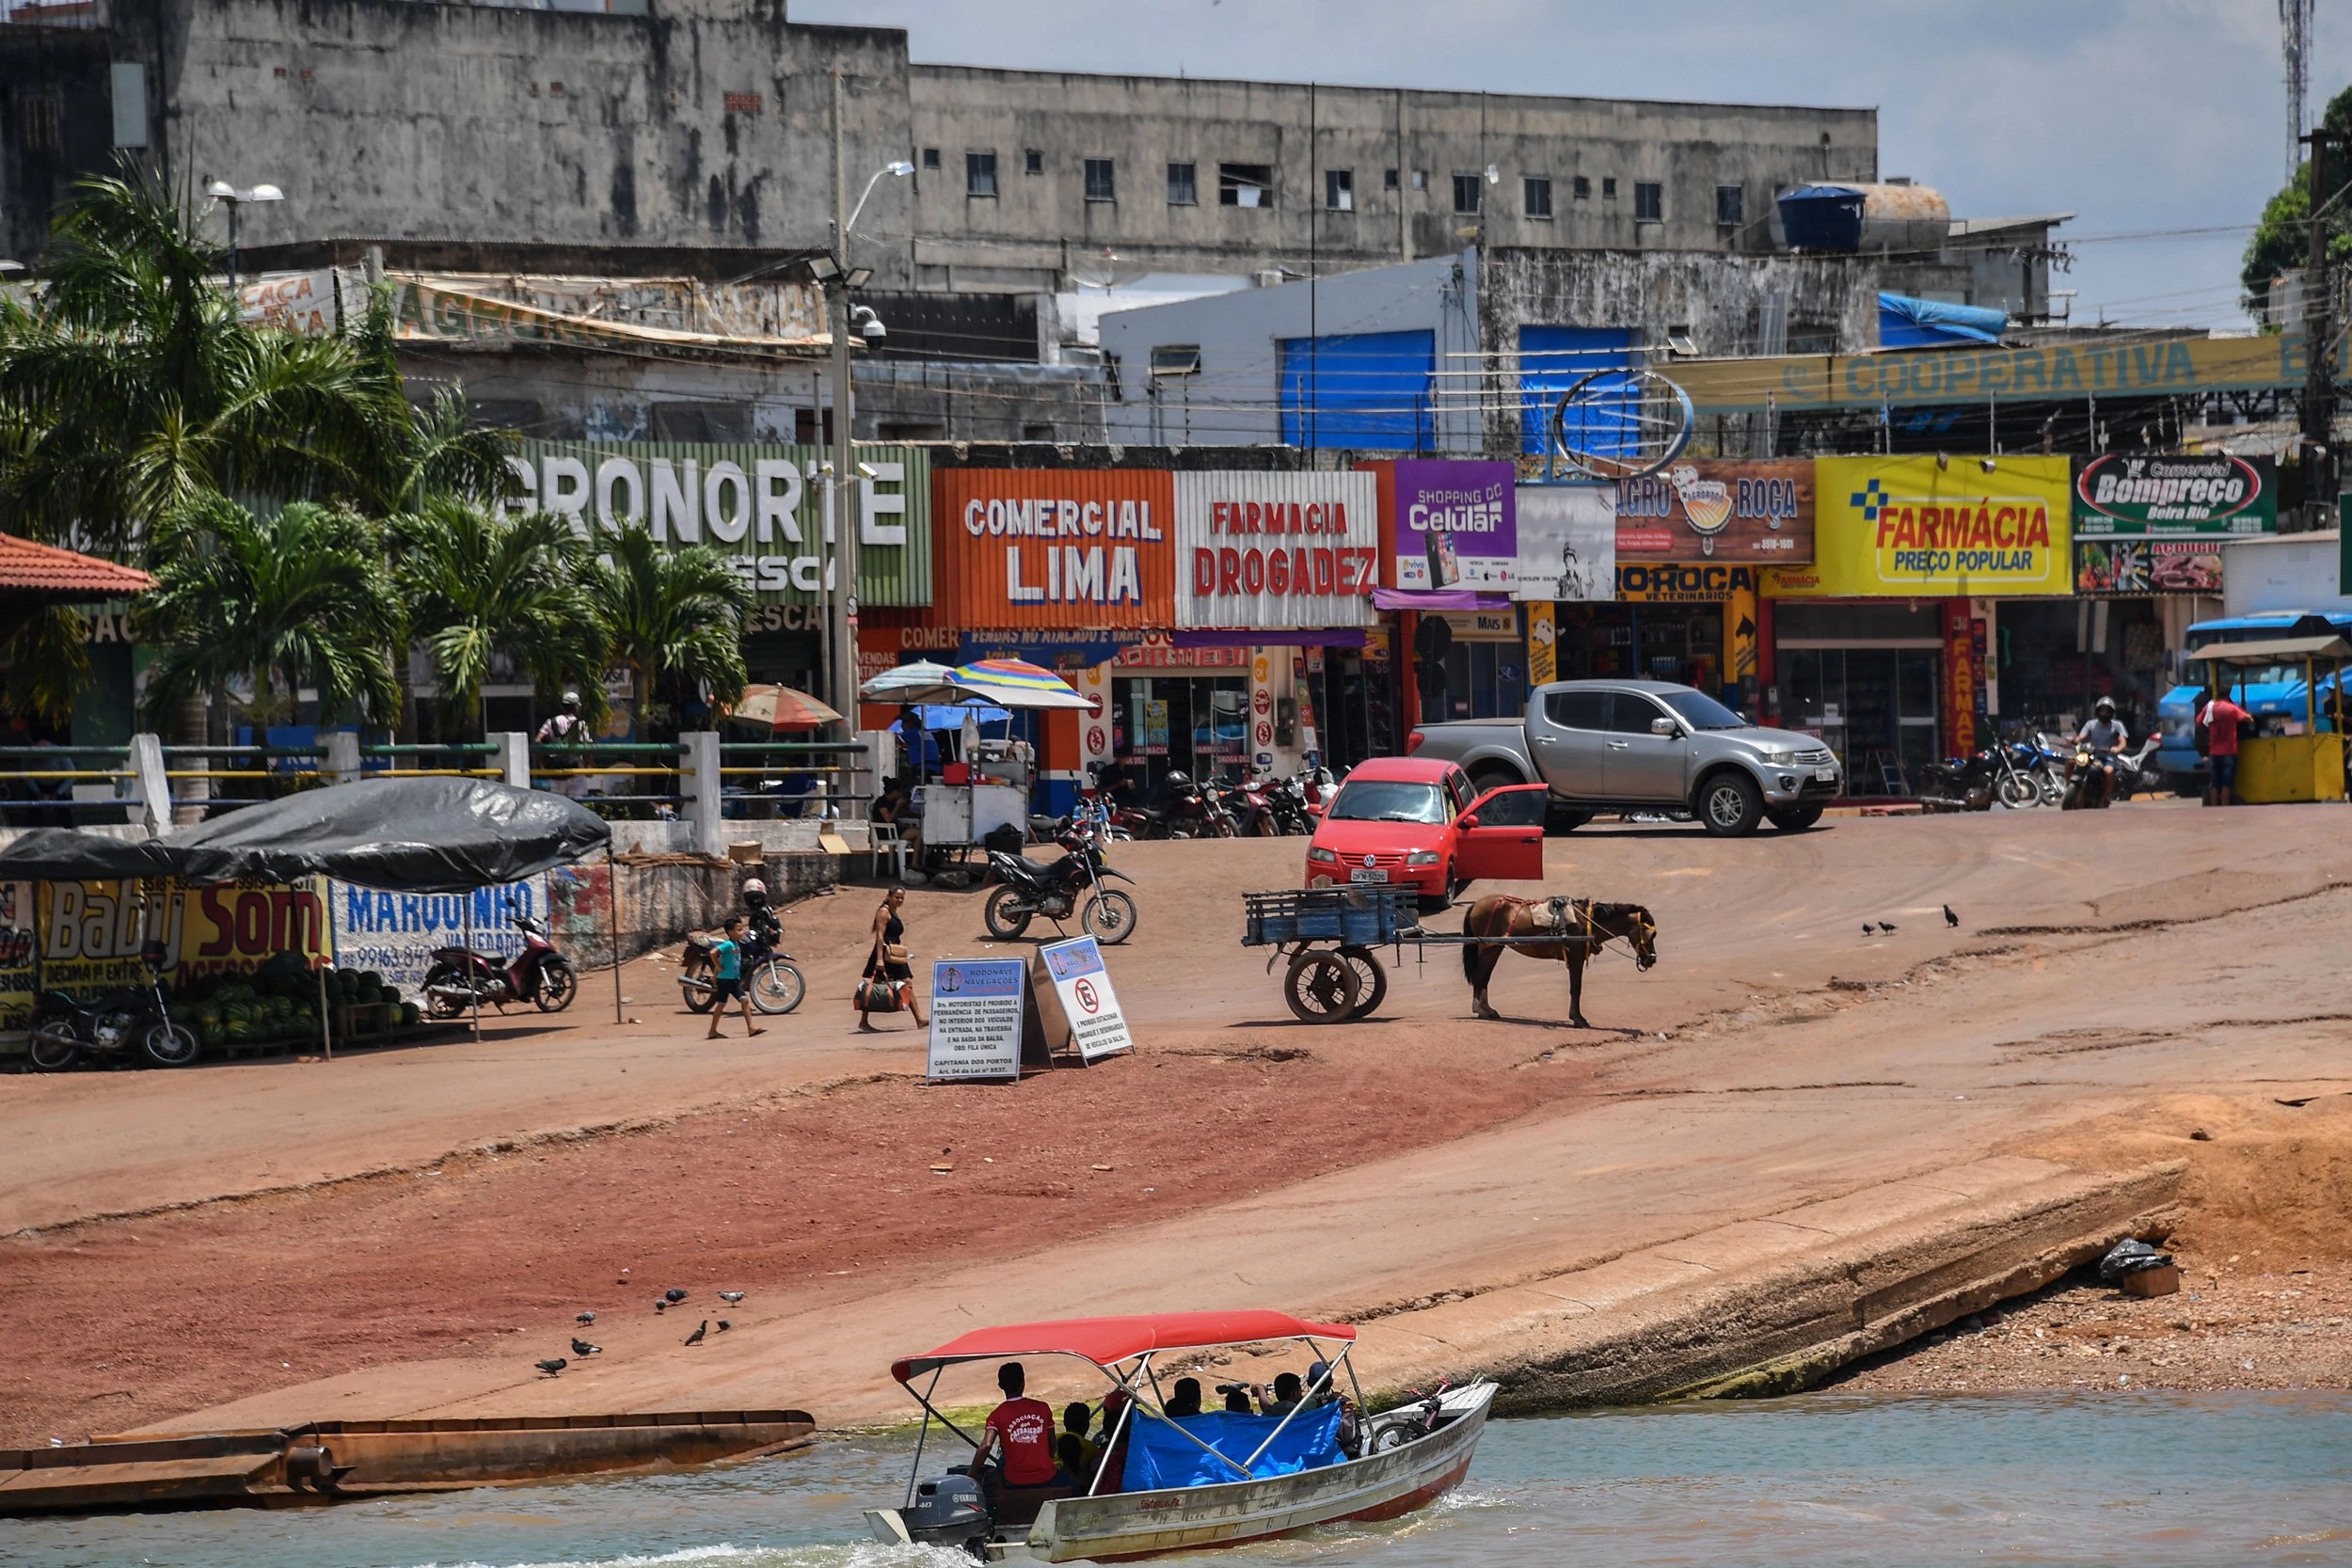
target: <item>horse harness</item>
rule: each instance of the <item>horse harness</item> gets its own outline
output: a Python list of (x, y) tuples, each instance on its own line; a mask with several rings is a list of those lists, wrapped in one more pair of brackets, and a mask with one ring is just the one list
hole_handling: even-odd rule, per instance
[(1592, 902), (1557, 895), (1547, 900), (1544, 906), (1551, 935), (1564, 943), (1575, 942), (1595, 953), (1610, 940), (1612, 934), (1601, 930), (1594, 918)]

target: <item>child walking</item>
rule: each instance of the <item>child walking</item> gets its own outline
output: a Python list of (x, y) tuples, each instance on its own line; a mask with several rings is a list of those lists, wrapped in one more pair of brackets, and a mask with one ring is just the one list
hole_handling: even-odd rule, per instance
[(765, 1032), (753, 1024), (748, 995), (742, 981), (740, 942), (745, 929), (744, 918), (739, 915), (728, 918), (721, 940), (712, 945), (710, 953), (714, 968), (713, 1001), (707, 1038), (720, 1038), (720, 1024), (725, 1014), (725, 1003), (731, 998), (738, 1002), (748, 1036), (755, 1037)]

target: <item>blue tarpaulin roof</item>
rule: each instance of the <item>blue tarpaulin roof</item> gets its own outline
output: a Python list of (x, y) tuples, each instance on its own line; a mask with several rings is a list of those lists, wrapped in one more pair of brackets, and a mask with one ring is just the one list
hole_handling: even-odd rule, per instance
[[(1121, 1487), (1126, 1492), (1217, 1484), (1241, 1480), (1237, 1467), (1263, 1444), (1267, 1449), (1248, 1468), (1253, 1480), (1293, 1474), (1340, 1462), (1337, 1436), (1342, 1412), (1337, 1403), (1297, 1414), (1269, 1445), (1268, 1439), (1281, 1423), (1278, 1418), (1216, 1412), (1170, 1421), (1136, 1411)], [(1235, 1463), (1229, 1465), (1205, 1452), (1174, 1428), (1178, 1426)]]
[(1878, 295), (1880, 317), (1880, 347), (1903, 348), (1998, 344), (2009, 319), (2003, 311), (1883, 293)]

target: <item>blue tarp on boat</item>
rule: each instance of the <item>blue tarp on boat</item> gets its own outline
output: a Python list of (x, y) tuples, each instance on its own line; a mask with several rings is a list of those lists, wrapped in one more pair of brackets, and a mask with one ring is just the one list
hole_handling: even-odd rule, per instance
[[(1337, 1436), (1342, 1412), (1337, 1403), (1297, 1415), (1270, 1445), (1267, 1440), (1281, 1423), (1277, 1418), (1217, 1412), (1170, 1421), (1136, 1412), (1121, 1488), (1125, 1492), (1218, 1484), (1242, 1479), (1234, 1465), (1247, 1463), (1263, 1443), (1267, 1449), (1248, 1468), (1253, 1480), (1293, 1474), (1340, 1462)], [(1234, 1462), (1230, 1465), (1212, 1456), (1173, 1428), (1177, 1426)]]

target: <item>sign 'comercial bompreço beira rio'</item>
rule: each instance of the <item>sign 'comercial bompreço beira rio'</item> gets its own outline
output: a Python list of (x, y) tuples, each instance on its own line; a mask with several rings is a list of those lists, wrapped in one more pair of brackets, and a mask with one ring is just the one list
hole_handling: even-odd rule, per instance
[(2243, 458), (2228, 453), (2166, 454), (2107, 453), (2083, 461), (2074, 480), (2074, 526), (2076, 535), (2139, 536), (2237, 535), (2275, 532), (2277, 524), (2276, 468), (2273, 458)]

